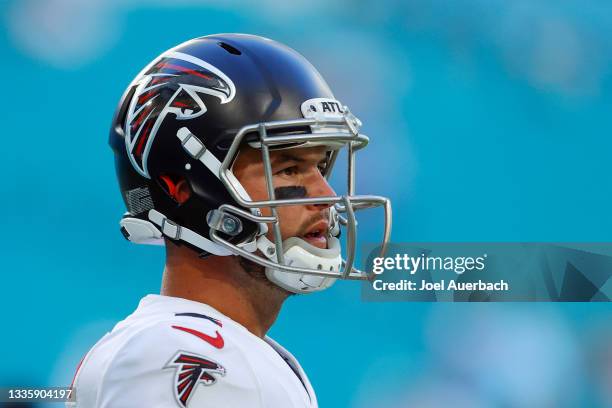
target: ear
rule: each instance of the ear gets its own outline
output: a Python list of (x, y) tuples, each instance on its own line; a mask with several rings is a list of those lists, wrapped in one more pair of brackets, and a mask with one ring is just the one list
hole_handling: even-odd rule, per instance
[(192, 194), (191, 189), (186, 179), (182, 179), (175, 181), (172, 177), (165, 175), (160, 176), (160, 180), (165, 187), (167, 194), (175, 200), (178, 204), (182, 204), (188, 200)]

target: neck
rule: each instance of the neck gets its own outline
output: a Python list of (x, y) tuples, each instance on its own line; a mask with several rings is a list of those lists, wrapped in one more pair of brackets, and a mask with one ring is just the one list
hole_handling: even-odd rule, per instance
[(237, 256), (211, 256), (201, 260), (194, 251), (183, 246), (179, 246), (167, 241), (167, 258), (162, 283), (161, 294), (170, 296), (183, 298), (207, 304), (243, 326), (258, 337), (264, 337), (276, 319), (283, 302), (289, 294), (267, 280), (260, 269), (249, 273), (242, 267)]

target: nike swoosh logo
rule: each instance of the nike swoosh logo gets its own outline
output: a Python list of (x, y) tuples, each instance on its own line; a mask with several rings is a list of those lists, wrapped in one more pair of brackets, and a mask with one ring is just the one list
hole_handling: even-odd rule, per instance
[(220, 349), (224, 347), (224, 340), (218, 331), (215, 331), (217, 337), (213, 337), (196, 330), (184, 327), (178, 326), (173, 325), (172, 328), (186, 332), (195, 336), (205, 341), (214, 347)]

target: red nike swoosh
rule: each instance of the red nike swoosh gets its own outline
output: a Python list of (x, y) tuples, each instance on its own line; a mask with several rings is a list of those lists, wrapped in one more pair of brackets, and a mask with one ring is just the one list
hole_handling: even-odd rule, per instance
[(173, 325), (172, 328), (180, 330), (191, 334), (205, 341), (210, 344), (214, 347), (220, 349), (224, 347), (224, 340), (218, 331), (215, 331), (217, 337), (213, 337), (196, 330), (184, 327), (178, 326)]

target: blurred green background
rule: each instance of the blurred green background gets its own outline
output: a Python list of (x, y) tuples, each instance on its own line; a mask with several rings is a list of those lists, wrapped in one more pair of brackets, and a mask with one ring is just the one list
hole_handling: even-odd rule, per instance
[[(357, 191), (390, 196), (394, 205), (393, 241), (612, 241), (612, 41), (612, 3), (605, 1), (455, 0), (261, 1), (129, 0), (2, 0), (0, 37), (2, 96), (1, 192), (2, 322), (0, 385), (69, 385), (78, 360), (103, 333), (134, 309), (142, 295), (158, 292), (164, 256), (163, 249), (130, 245), (119, 234), (118, 221), (124, 210), (115, 179), (111, 152), (107, 145), (108, 126), (121, 93), (142, 66), (167, 48), (193, 37), (222, 32), (245, 32), (273, 38), (298, 50), (318, 68), (337, 95), (362, 121), (372, 143), (359, 159)], [(270, 334), (299, 358), (309, 375), (323, 407), (612, 407), (612, 307), (607, 304), (480, 304), (362, 303), (358, 284), (343, 281), (325, 293), (291, 298)], [(375, 230), (369, 224), (360, 230), (361, 238), (374, 240)]]

